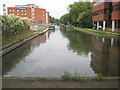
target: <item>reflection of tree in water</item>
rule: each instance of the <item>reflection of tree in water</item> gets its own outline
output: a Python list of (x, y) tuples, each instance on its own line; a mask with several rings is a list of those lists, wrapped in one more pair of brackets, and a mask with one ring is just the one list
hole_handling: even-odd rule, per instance
[[(118, 57), (119, 57), (120, 50), (120, 46), (119, 44), (120, 40), (116, 39), (114, 39), (114, 41), (111, 40), (113, 39), (104, 38), (104, 39), (104, 43), (103, 40), (102, 42), (103, 38), (100, 38), (100, 36), (97, 40), (96, 37), (93, 37), (92, 40), (93, 45), (91, 59), (91, 65), (92, 69), (96, 72), (94, 73), (100, 73), (104, 76), (118, 76), (118, 72), (119, 68), (118, 66), (120, 65), (120, 61)], [(111, 42), (113, 42), (113, 44), (111, 46)]]
[(32, 48), (32, 42), (27, 42), (27, 43), (21, 46), (8, 54), (4, 56), (3, 57), (2, 69), (2, 73), (3, 75), (12, 70), (12, 68), (14, 68), (18, 62), (19, 63), (22, 59), (23, 61), (27, 55), (29, 55), (32, 50), (31, 46)]
[(60, 31), (62, 32), (63, 36), (67, 37), (69, 41), (69, 45), (68, 46), (70, 50), (74, 50), (72, 51), (79, 53), (77, 54), (81, 54), (83, 53), (87, 55), (90, 50), (92, 52), (91, 57), (91, 67), (94, 71), (96, 73), (100, 73), (105, 76), (118, 76), (118, 71), (120, 68), (119, 69), (120, 61), (120, 38), (116, 39), (112, 38), (106, 38), (98, 37), (100, 38), (94, 37), (92, 35), (92, 37), (88, 35), (88, 37), (86, 34), (77, 32), (69, 32), (65, 30), (65, 27), (64, 29)]
[(16, 64), (17, 64), (21, 61), (23, 61), (21, 60), (25, 61), (27, 55), (28, 56), (32, 51), (33, 50), (35, 49), (33, 48), (40, 46), (38, 45), (42, 44), (46, 42), (46, 37), (47, 37), (47, 40), (49, 38), (50, 34), (51, 33), (54, 31), (49, 31), (47, 36), (46, 35), (46, 33), (45, 33), (42, 35), (37, 36), (37, 37), (30, 41), (29, 41), (23, 45), (17, 48), (11, 52), (7, 54), (4, 56), (3, 55), (3, 59), (2, 62), (3, 60), (2, 67), (3, 67), (2, 70), (2, 74), (4, 75), (8, 72), (12, 70), (14, 67), (15, 69)]
[(72, 50), (73, 52), (77, 52), (77, 54), (83, 54), (88, 55), (89, 51), (90, 53), (91, 45), (91, 36), (89, 35), (83, 34), (85, 33), (73, 32), (67, 31), (64, 29), (65, 30), (61, 30), (61, 31), (63, 35), (64, 36), (68, 38), (69, 42), (68, 46), (69, 50)]

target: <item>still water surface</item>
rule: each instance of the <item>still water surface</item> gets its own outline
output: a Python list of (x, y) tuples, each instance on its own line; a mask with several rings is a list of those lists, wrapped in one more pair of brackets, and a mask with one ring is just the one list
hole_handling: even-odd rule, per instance
[(71, 72), (69, 73), (73, 74), (77, 72), (80, 76), (90, 77), (94, 77), (97, 73), (100, 73), (105, 76), (118, 76), (118, 65), (120, 60), (119, 59), (118, 54), (120, 50), (119, 44), (120, 40), (119, 39), (111, 38), (106, 38), (91, 36), (83, 33), (77, 32), (68, 32), (64, 30), (57, 29), (54, 31), (49, 31), (42, 35), (38, 36), (32, 40), (21, 46), (3, 57), (3, 76), (25, 77), (61, 77), (64, 73), (66, 71)]

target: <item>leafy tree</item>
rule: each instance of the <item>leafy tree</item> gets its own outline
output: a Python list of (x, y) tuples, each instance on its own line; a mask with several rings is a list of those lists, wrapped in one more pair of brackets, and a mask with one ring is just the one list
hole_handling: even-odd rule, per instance
[(78, 1), (80, 2), (74, 2), (74, 4), (70, 4), (68, 7), (68, 12), (70, 12), (64, 15), (60, 18), (61, 23), (68, 24), (68, 23), (74, 25), (74, 26), (78, 26), (86, 28), (91, 28), (92, 26), (92, 18), (91, 20), (92, 16), (92, 6), (93, 6), (91, 2), (88, 0), (86, 1), (88, 2), (84, 2)]

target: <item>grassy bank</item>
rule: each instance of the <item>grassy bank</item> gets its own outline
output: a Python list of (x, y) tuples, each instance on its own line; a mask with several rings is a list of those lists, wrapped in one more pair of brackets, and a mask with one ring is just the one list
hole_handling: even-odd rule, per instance
[(19, 41), (24, 39), (34, 34), (32, 31), (27, 31), (25, 32), (20, 34), (9, 36), (2, 36), (2, 46), (3, 48), (12, 44)]
[(81, 31), (92, 34), (101, 35), (105, 35), (108, 36), (106, 35), (111, 36), (116, 36), (120, 35), (120, 33), (107, 31), (97, 30), (96, 30), (85, 28), (74, 27), (73, 29), (76, 31)]
[(0, 22), (2, 26), (2, 48), (6, 47), (17, 42), (26, 38), (34, 34), (30, 29), (31, 20), (25, 17), (21, 17), (12, 15), (0, 15), (0, 20), (1, 18)]
[(43, 28), (36, 30), (40, 33), (42, 33), (45, 29), (46, 31), (47, 27)]

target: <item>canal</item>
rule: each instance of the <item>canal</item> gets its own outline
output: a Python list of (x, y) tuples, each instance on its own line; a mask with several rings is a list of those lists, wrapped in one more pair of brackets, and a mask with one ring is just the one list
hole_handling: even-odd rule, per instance
[(109, 38), (99, 37), (88, 35), (84, 33), (78, 32), (69, 32), (64, 29), (55, 28), (57, 29), (54, 31), (51, 30), (47, 32), (42, 35), (38, 36), (35, 38), (16, 49), (9, 53), (4, 56), (3, 55), (2, 72), (3, 76), (22, 77), (61, 77), (64, 73), (66, 71), (70, 72), (72, 74), (77, 73), (81, 76), (88, 77), (94, 77), (97, 73), (101, 73), (104, 76), (118, 76), (118, 72), (119, 68), (118, 67), (120, 63), (119, 55), (120, 53), (120, 40), (117, 38)]

